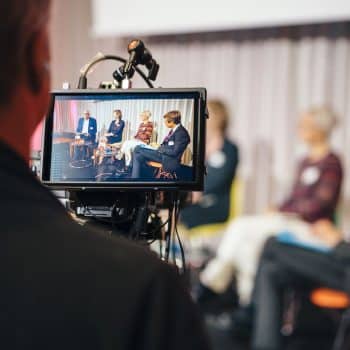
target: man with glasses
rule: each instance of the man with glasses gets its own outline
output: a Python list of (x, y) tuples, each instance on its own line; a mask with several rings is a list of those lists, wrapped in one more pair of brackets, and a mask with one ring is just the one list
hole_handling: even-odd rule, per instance
[(168, 112), (164, 116), (164, 122), (169, 131), (167, 135), (158, 149), (154, 149), (151, 147), (140, 145), (135, 148), (132, 166), (132, 178), (137, 179), (144, 177), (148, 167), (147, 162), (152, 161), (161, 163), (163, 170), (174, 174), (180, 167), (182, 155), (190, 142), (190, 137), (187, 130), (181, 125), (181, 113), (176, 110)]

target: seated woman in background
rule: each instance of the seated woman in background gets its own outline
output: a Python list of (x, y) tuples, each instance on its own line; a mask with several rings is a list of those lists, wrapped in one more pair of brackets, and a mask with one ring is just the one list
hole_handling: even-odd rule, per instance
[(123, 143), (121, 150), (125, 157), (125, 166), (130, 168), (132, 157), (132, 153), (136, 146), (140, 145), (149, 144), (151, 140), (153, 131), (153, 122), (150, 122), (151, 112), (147, 110), (140, 113), (140, 118), (141, 122), (139, 125), (137, 132), (132, 140), (128, 140)]
[(301, 139), (308, 147), (308, 155), (300, 162), (295, 183), (292, 192), (285, 202), (274, 210), (262, 215), (240, 217), (231, 223), (228, 227), (219, 246), (216, 257), (211, 261), (202, 272), (200, 278), (202, 285), (207, 288), (202, 288), (202, 295), (214, 293), (223, 293), (231, 283), (234, 275), (236, 275), (237, 287), (241, 305), (249, 304), (255, 276), (261, 251), (267, 238), (283, 231), (288, 231), (300, 239), (313, 241), (315, 237), (310, 232), (310, 224), (321, 219), (333, 220), (340, 193), (342, 180), (342, 168), (340, 160), (330, 149), (329, 140), (331, 132), (335, 124), (335, 118), (332, 112), (326, 108), (312, 108), (301, 116), (299, 127), (299, 135)]
[(209, 118), (207, 121), (206, 150), (206, 158), (207, 176), (205, 177), (204, 192), (193, 192), (193, 204), (185, 208), (181, 212), (181, 221), (187, 228), (191, 228), (202, 225), (216, 223), (225, 222), (229, 216), (230, 206), (230, 191), (235, 174), (238, 162), (238, 151), (237, 146), (230, 142), (226, 137), (226, 132), (228, 121), (228, 113), (226, 107), (222, 101), (218, 100), (212, 100), (208, 102)]
[(108, 130), (106, 134), (104, 135), (107, 137), (107, 141), (109, 144), (118, 143), (122, 141), (122, 137), (124, 128), (125, 127), (125, 123), (122, 119), (122, 111), (117, 109), (113, 111), (113, 114), (115, 119), (111, 122)]

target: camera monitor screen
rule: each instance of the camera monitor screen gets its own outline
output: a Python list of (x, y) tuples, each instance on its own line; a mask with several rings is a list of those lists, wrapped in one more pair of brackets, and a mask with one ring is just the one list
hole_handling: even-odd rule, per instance
[(168, 188), (199, 190), (203, 187), (204, 165), (205, 106), (205, 89), (190, 89), (101, 90), (87, 90), (57, 91), (52, 93), (52, 104), (45, 126), (45, 137), (43, 159), (42, 179), (45, 184), (58, 188), (141, 188), (149, 189)]

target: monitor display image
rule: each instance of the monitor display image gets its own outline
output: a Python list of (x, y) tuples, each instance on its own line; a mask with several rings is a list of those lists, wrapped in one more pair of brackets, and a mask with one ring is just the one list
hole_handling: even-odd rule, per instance
[(43, 166), (43, 182), (70, 187), (88, 186), (93, 187), (105, 186), (126, 187), (154, 187), (172, 185), (176, 187), (187, 186), (197, 187), (202, 180), (201, 171), (204, 151), (200, 141), (204, 125), (201, 104), (201, 91), (162, 91), (144, 90), (146, 91), (112, 92), (100, 91), (90, 92), (59, 92), (53, 93), (51, 110), (46, 123)]

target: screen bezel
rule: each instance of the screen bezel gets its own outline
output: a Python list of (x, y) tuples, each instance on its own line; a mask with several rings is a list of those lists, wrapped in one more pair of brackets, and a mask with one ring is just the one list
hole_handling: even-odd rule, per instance
[[(205, 168), (204, 164), (205, 146), (205, 131), (207, 114), (206, 111), (206, 88), (175, 88), (171, 89), (155, 88), (153, 89), (104, 90), (56, 90), (51, 92), (51, 102), (48, 115), (45, 121), (44, 129), (42, 158), (41, 181), (47, 186), (53, 189), (78, 190), (133, 190), (137, 189), (157, 191), (158, 190), (175, 190), (198, 191), (203, 190)], [(193, 159), (194, 179), (190, 181), (134, 181), (104, 182), (52, 181), (50, 173), (51, 166), (52, 148), (54, 104), (57, 96), (88, 96), (91, 95), (111, 95), (136, 96), (148, 96), (148, 98), (155, 95), (170, 96), (177, 98), (192, 95), (194, 100), (193, 131)]]

